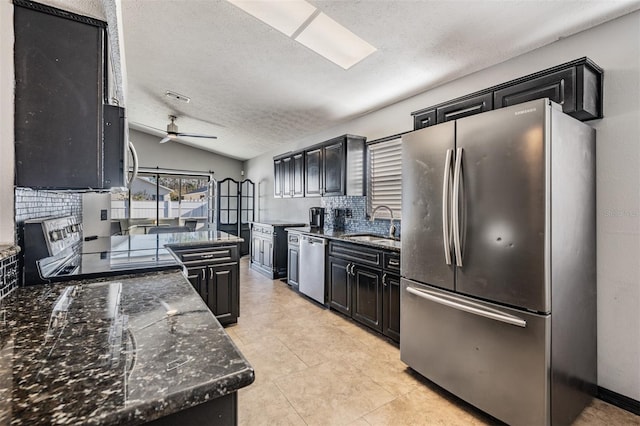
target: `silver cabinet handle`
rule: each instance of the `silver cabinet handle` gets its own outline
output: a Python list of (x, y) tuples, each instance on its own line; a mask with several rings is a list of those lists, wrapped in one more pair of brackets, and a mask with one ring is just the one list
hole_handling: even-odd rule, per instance
[(387, 274), (388, 273), (384, 273), (382, 277), (382, 282), (385, 287), (387, 286), (387, 280), (386, 282)]
[(456, 258), (456, 264), (459, 268), (463, 266), (461, 244), (460, 240), (459, 207), (460, 181), (463, 151), (463, 148), (458, 148), (456, 154), (453, 188), (453, 201), (452, 205), (454, 246)]
[(204, 267), (201, 271), (202, 280), (205, 280), (206, 269)]
[(214, 255), (213, 254), (210, 254), (206, 255), (202, 255), (201, 258), (204, 259), (209, 259), (214, 257)]
[(526, 321), (522, 319), (506, 313), (480, 305), (464, 301), (451, 300), (448, 298), (442, 297), (425, 290), (419, 290), (412, 287), (406, 287), (407, 292), (427, 300), (453, 308), (459, 310), (516, 326), (526, 328)]
[(345, 268), (347, 275), (350, 275), (351, 274), (349, 268), (350, 268), (352, 264), (350, 263), (348, 264), (347, 264)]
[(452, 149), (447, 149), (446, 154), (444, 169), (442, 200), (442, 214), (443, 236), (443, 242), (446, 264), (451, 266), (451, 251), (450, 244), (451, 234), (449, 226), (450, 221), (449, 216), (449, 198), (451, 174), (451, 162), (453, 151)]
[(390, 266), (399, 266), (399, 262), (396, 260), (390, 260), (389, 263)]

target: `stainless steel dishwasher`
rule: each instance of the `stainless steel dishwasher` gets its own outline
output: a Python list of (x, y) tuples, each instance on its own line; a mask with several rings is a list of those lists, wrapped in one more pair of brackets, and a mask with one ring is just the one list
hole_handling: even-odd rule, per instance
[(299, 285), (299, 291), (324, 305), (325, 303), (325, 255), (326, 239), (306, 235), (302, 235), (300, 242)]

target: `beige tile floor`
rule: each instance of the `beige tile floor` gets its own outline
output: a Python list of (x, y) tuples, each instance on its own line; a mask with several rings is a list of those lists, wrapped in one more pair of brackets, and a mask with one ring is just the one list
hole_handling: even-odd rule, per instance
[[(270, 280), (248, 268), (248, 258), (241, 260), (240, 278), (241, 288), (240, 298), (241, 314), (237, 324), (225, 329), (255, 369), (256, 379), (252, 385), (239, 391), (239, 424), (244, 425), (479, 425), (497, 423), (493, 419), (453, 396), (443, 391), (406, 367), (400, 360), (398, 347), (386, 339), (359, 326), (339, 314), (325, 309), (296, 293), (280, 280)], [(575, 425), (640, 425), (640, 417), (596, 399), (576, 421)]]

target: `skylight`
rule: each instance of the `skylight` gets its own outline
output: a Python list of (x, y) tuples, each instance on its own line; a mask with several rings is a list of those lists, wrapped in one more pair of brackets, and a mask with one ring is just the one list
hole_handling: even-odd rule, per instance
[(252, 0), (226, 0), (234, 5), (288, 36), (293, 38), (303, 45), (345, 69), (348, 69), (377, 50), (377, 49), (325, 14), (319, 11), (312, 5), (304, 0)]

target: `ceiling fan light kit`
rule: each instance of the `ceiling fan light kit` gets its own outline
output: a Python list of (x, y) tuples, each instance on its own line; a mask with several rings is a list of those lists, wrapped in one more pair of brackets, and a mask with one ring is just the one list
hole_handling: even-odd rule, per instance
[(178, 137), (185, 137), (202, 138), (217, 139), (217, 136), (197, 134), (187, 133), (182, 133), (178, 131), (178, 126), (174, 123), (177, 117), (173, 115), (169, 115), (170, 122), (167, 126), (166, 135), (160, 142), (162, 144), (167, 142)]

